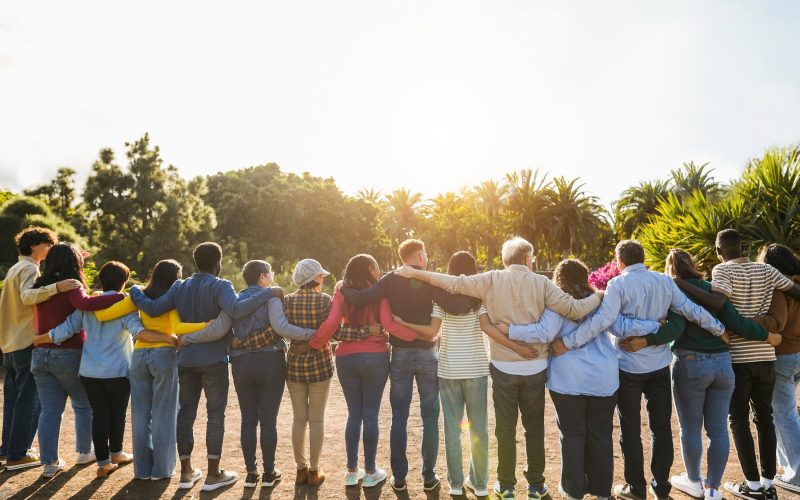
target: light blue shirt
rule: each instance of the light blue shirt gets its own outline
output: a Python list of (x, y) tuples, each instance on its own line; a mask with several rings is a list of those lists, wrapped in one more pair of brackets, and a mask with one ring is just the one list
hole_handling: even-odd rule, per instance
[[(553, 356), (549, 357), (547, 386), (549, 390), (562, 394), (604, 397), (612, 396), (619, 388), (619, 379), (618, 356), (608, 334), (604, 332), (577, 349), (570, 350), (561, 356)], [(510, 325), (508, 338), (529, 343), (549, 343), (558, 337), (562, 337), (575, 331), (579, 324), (568, 319), (551, 310), (546, 309), (537, 323), (526, 325)], [(636, 319), (619, 315), (610, 330), (617, 332), (626, 331), (640, 335), (657, 332), (659, 325), (658, 321)], [(595, 316), (596, 311), (587, 317)]]
[[(563, 337), (564, 343), (568, 349), (577, 349), (608, 329), (617, 319), (620, 314), (634, 318), (650, 320), (659, 320), (665, 318), (669, 310), (676, 312), (713, 334), (718, 336), (724, 333), (725, 327), (706, 310), (690, 300), (677, 286), (672, 279), (664, 274), (647, 270), (644, 264), (635, 264), (625, 268), (620, 275), (609, 282), (603, 301), (596, 314), (579, 325), (577, 329)], [(618, 349), (619, 369), (631, 373), (649, 373), (669, 366), (672, 356), (668, 345), (646, 347), (634, 353), (626, 352)], [(631, 332), (624, 331), (616, 333), (613, 339), (614, 346), (618, 346), (619, 339), (628, 336), (641, 336)]]
[[(117, 319), (104, 322), (98, 321), (94, 313), (75, 310), (59, 325), (50, 332), (50, 336), (54, 343), (60, 344), (82, 330), (86, 331), (86, 337), (83, 348), (79, 371), (80, 376), (105, 379), (112, 378), (128, 377), (133, 349), (133, 338), (144, 330), (137, 311)], [(103, 294), (118, 293), (114, 291), (108, 291)]]

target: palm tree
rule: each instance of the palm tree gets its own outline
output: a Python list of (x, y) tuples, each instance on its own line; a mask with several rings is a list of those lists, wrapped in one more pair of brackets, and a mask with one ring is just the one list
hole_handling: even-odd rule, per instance
[(378, 206), (383, 200), (383, 195), (382, 191), (371, 188), (361, 188), (356, 194), (356, 198), (374, 206)]
[(547, 174), (540, 174), (540, 170), (524, 169), (519, 171), (506, 175), (509, 191), (504, 213), (510, 232), (521, 236), (535, 245), (544, 242), (544, 234), (547, 228), (547, 209), (550, 201), (551, 183), (547, 181)]
[(643, 225), (650, 221), (651, 217), (657, 213), (658, 207), (667, 196), (670, 191), (668, 182), (657, 180), (647, 182), (643, 181), (637, 186), (630, 187), (623, 192), (619, 200), (614, 203), (614, 225), (619, 237), (624, 239), (634, 236)]
[(393, 251), (400, 242), (413, 236), (420, 222), (423, 198), (421, 194), (412, 192), (405, 188), (401, 188), (393, 191), (385, 196), (387, 204), (387, 210), (385, 222), (385, 228), (392, 241)]
[(491, 229), (491, 234), (485, 243), (487, 254), (487, 265), (491, 268), (497, 255), (499, 241), (498, 234), (498, 227), (497, 223), (504, 205), (505, 200), (509, 192), (509, 185), (505, 183), (501, 183), (491, 178), (490, 180), (484, 181), (474, 188), (474, 193), (478, 196), (487, 218)]
[(547, 232), (549, 242), (552, 249), (559, 251), (562, 257), (580, 253), (585, 243), (589, 242), (602, 226), (607, 226), (607, 222), (602, 218), (606, 211), (600, 204), (596, 196), (586, 194), (583, 190), (584, 184), (579, 184), (580, 179), (576, 178), (571, 180), (562, 177), (558, 177), (553, 180), (553, 189), (549, 192), (550, 203), (547, 212), (549, 222)]
[(722, 193), (722, 189), (712, 174), (713, 169), (707, 169), (709, 163), (707, 162), (698, 166), (693, 162), (683, 163), (682, 168), (672, 170), (671, 175), (672, 191), (678, 196), (679, 200), (683, 200), (696, 191), (700, 192), (705, 196), (713, 201), (717, 199)]

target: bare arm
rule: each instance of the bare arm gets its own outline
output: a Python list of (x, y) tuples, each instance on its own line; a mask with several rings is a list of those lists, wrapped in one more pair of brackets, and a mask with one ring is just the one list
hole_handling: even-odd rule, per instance
[(502, 345), (516, 352), (521, 356), (527, 359), (535, 359), (538, 355), (538, 350), (529, 345), (516, 342), (511, 340), (505, 335), (492, 323), (487, 314), (483, 314), (479, 317), (481, 329), (488, 337)]

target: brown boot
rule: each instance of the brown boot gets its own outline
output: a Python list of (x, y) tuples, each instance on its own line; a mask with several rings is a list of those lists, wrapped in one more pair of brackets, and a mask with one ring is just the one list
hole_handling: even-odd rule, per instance
[(321, 485), (324, 481), (325, 477), (321, 470), (309, 470), (308, 475), (307, 485), (313, 487), (317, 487)]
[(297, 469), (297, 472), (295, 484), (300, 485), (306, 484), (309, 478), (309, 471), (307, 467), (301, 469)]

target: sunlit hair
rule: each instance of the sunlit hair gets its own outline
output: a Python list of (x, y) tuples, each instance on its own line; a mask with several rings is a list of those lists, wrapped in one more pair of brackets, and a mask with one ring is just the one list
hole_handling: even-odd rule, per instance
[[(456, 276), (463, 275), (472, 275), (477, 274), (477, 265), (475, 257), (470, 253), (466, 251), (460, 251), (453, 254), (449, 260), (447, 268), (447, 274)], [(470, 312), (477, 311), (480, 307), (481, 303), (480, 299), (474, 298), (470, 306)]]
[(526, 257), (532, 256), (534, 249), (533, 245), (522, 237), (516, 236), (504, 242), (502, 247), (501, 254), (504, 267), (508, 267), (511, 265), (515, 264), (526, 265)]
[(420, 240), (416, 239), (407, 239), (400, 244), (398, 248), (398, 253), (402, 261), (405, 263), (407, 259), (411, 257), (420, 252), (425, 250), (424, 242)]
[(19, 254), (25, 256), (30, 256), (32, 253), (32, 247), (44, 243), (48, 243), (52, 245), (59, 243), (57, 234), (48, 228), (31, 226), (15, 235), (15, 241)]
[(260, 276), (263, 274), (269, 274), (271, 271), (271, 266), (268, 262), (261, 260), (250, 260), (242, 267), (242, 275), (246, 284), (250, 286), (258, 284)]
[(621, 263), (627, 266), (643, 263), (645, 255), (642, 245), (638, 241), (632, 240), (623, 240), (618, 243), (615, 249), (615, 256)]
[(33, 287), (38, 288), (42, 287), (68, 279), (74, 279), (80, 281), (86, 288), (86, 282), (82, 267), (82, 259), (78, 250), (70, 243), (63, 242), (55, 245), (49, 250), (42, 273), (35, 281)]
[(787, 246), (779, 244), (771, 244), (763, 247), (757, 259), (759, 261), (770, 265), (783, 274), (790, 277), (800, 275), (800, 260), (794, 252)]
[[(351, 258), (346, 265), (343, 274), (343, 287), (358, 289), (364, 289), (374, 284), (376, 281), (371, 272), (372, 267), (378, 268), (377, 262), (370, 254), (358, 254)], [(376, 320), (379, 316), (379, 303), (361, 307), (345, 302), (345, 315), (347, 320), (350, 325), (358, 327), (365, 326), (372, 320)]]
[(696, 268), (691, 254), (681, 249), (674, 248), (669, 251), (665, 261), (665, 274), (671, 277), (685, 279), (689, 278), (704, 279), (705, 275)]
[(109, 261), (102, 266), (98, 274), (98, 280), (100, 281), (103, 291), (111, 291), (109, 290), (119, 291), (123, 289), (130, 276), (130, 269), (124, 264), (117, 261)]
[(149, 282), (142, 292), (151, 299), (156, 299), (166, 293), (170, 288), (182, 275), (182, 265), (171, 258), (166, 260), (162, 260), (156, 263), (151, 273)]
[(577, 259), (565, 259), (558, 264), (553, 272), (553, 282), (565, 292), (569, 294), (576, 299), (583, 299), (597, 292), (588, 282), (589, 271), (586, 265), (581, 261)]

